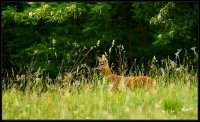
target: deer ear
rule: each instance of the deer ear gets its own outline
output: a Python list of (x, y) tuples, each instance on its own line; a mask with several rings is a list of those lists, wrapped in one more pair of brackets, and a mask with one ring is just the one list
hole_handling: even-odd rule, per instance
[(102, 57), (103, 58), (101, 59), (106, 61), (107, 60), (105, 55), (103, 53)]

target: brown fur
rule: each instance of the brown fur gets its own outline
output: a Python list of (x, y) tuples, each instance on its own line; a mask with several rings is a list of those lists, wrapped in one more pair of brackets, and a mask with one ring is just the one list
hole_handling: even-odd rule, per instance
[(119, 84), (124, 84), (126, 86), (130, 88), (149, 87), (154, 87), (156, 84), (155, 80), (150, 77), (146, 76), (135, 76), (127, 77), (119, 75), (117, 75), (113, 74), (110, 68), (109, 67), (108, 62), (105, 56), (106, 55), (102, 55), (102, 58), (99, 58), (98, 56), (99, 64), (98, 69), (103, 73), (106, 75), (106, 79), (112, 84), (113, 88), (117, 88), (121, 85)]

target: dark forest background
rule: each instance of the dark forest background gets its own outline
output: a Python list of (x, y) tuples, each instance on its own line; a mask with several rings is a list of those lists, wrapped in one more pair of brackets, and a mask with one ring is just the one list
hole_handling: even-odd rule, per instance
[[(178, 63), (183, 63), (181, 59), (187, 54), (187, 57), (195, 60), (191, 63), (197, 67), (198, 60), (192, 55), (194, 50), (198, 51), (198, 16), (199, 2), (1, 2), (2, 6), (1, 34), (2, 46), (2, 71), (6, 70), (9, 72), (23, 73), (28, 66), (32, 71), (36, 71), (40, 68), (43, 69), (43, 74), (49, 74), (51, 78), (56, 76), (61, 73), (76, 70), (77, 66), (81, 64), (85, 64), (90, 67), (97, 67), (97, 57), (106, 52), (108, 54), (110, 63), (115, 63), (117, 68), (119, 64), (119, 57), (123, 55), (126, 59), (128, 67), (129, 69), (136, 60), (139, 65), (144, 65), (147, 70), (149, 66), (147, 62), (151, 61), (154, 56), (160, 61), (165, 58), (169, 58), (173, 60), (177, 57), (177, 53), (179, 54), (180, 62)], [(161, 64), (161, 62), (156, 63)]]

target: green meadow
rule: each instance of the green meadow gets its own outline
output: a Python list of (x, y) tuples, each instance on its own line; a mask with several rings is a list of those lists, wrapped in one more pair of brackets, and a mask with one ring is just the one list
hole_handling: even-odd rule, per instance
[[(94, 120), (99, 119), (142, 119), (189, 119), (196, 120), (198, 115), (198, 109), (197, 73), (188, 70), (186, 66), (172, 68), (169, 64), (167, 68), (156, 68), (150, 72), (151, 76), (157, 81), (157, 85), (155, 88), (145, 89), (140, 88), (132, 90), (127, 88), (116, 90), (110, 90), (109, 83), (102, 74), (89, 76), (91, 81), (88, 83), (84, 83), (85, 79), (83, 78), (79, 85), (69, 85), (70, 74), (65, 74), (65, 77), (62, 79), (63, 87), (57, 84), (46, 85), (47, 89), (45, 92), (41, 92), (41, 85), (35, 86), (31, 91), (28, 87), (23, 91), (21, 91), (15, 86), (10, 87), (10, 89), (3, 89), (2, 94), (2, 120), (13, 119), (32, 119), (42, 120), (53, 119), (92, 119)], [(35, 78), (41, 82), (45, 79), (40, 78)], [(138, 69), (136, 70), (139, 72), (142, 70)]]

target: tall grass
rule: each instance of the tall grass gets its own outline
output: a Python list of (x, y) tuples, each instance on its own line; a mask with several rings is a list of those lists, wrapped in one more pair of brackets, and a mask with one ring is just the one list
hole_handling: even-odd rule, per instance
[(23, 93), (18, 91), (12, 90), (4, 91), (2, 98), (3, 102), (2, 107), (2, 115), (3, 119), (197, 119), (197, 89), (196, 85), (191, 85), (185, 84), (178, 82), (180, 83), (173, 83), (167, 86), (160, 86), (159, 88), (147, 90), (142, 89), (138, 89), (131, 91), (128, 89), (124, 91), (110, 91), (106, 84), (102, 84), (94, 88), (93, 84), (84, 85), (78, 89), (72, 88), (70, 87), (60, 88), (53, 86), (45, 93), (40, 93), (36, 91)]
[[(157, 87), (150, 89), (138, 89), (130, 90), (128, 88), (116, 91), (109, 88), (109, 84), (103, 75), (98, 73), (95, 68), (91, 68), (86, 65), (77, 64), (75, 68), (80, 75), (75, 79), (73, 72), (66, 72), (62, 74), (59, 74), (55, 80), (52, 79), (47, 76), (43, 76), (40, 69), (34, 73), (30, 72), (14, 77), (3, 77), (2, 88), (2, 118), (4, 119), (197, 119), (198, 104), (197, 99), (198, 94), (197, 91), (197, 72), (191, 65), (190, 59), (184, 58), (185, 62), (181, 64), (177, 54), (175, 60), (168, 59), (163, 59), (161, 65), (158, 65), (156, 57), (153, 58), (151, 62), (149, 62), (150, 72), (149, 70), (148, 75), (154, 78), (157, 82)], [(123, 75), (127, 70), (125, 52), (122, 50), (122, 45), (117, 47), (116, 52), (118, 51), (119, 61), (119, 70)], [(135, 64), (129, 71), (130, 75), (144, 75), (144, 67), (142, 68)], [(107, 55), (109, 56), (111, 52), (112, 47), (113, 49), (114, 41)], [(79, 70), (82, 68), (90, 72), (85, 72), (85, 70)], [(196, 53), (194, 49), (194, 54)]]

